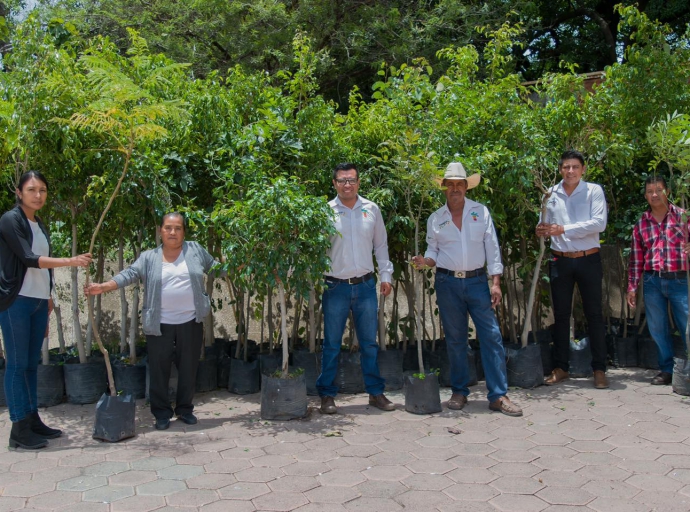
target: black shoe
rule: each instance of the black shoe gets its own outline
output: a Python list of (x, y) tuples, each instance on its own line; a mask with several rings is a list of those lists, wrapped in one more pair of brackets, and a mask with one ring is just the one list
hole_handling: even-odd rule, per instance
[(165, 418), (161, 419), (157, 419), (155, 423), (155, 429), (158, 430), (165, 430), (169, 428), (170, 424), (170, 419), (168, 418)]
[(30, 423), (31, 429), (34, 433), (46, 439), (54, 439), (59, 437), (63, 434), (61, 430), (51, 428), (45, 425), (42, 421), (37, 411), (29, 414), (28, 418)]
[(672, 374), (667, 372), (662, 371), (651, 380), (651, 385), (667, 385), (671, 384), (672, 380)]
[(48, 441), (43, 437), (33, 432), (31, 426), (29, 418), (25, 418), (18, 422), (13, 422), (9, 442), (9, 448), (15, 448), (20, 447), (26, 449), (37, 449), (42, 448), (48, 445)]
[(178, 416), (178, 419), (185, 423), (185, 424), (192, 425), (197, 424), (197, 418), (194, 414), (190, 413), (185, 413), (183, 414)]

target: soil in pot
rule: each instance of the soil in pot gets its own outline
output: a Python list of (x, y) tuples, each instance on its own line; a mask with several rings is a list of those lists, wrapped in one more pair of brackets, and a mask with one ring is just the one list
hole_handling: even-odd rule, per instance
[(690, 396), (690, 361), (685, 358), (674, 358), (674, 366), (672, 380), (672, 388), (675, 393), (685, 396)]
[(235, 394), (243, 395), (256, 393), (260, 391), (261, 380), (261, 376), (259, 364), (259, 360), (247, 361), (232, 358), (228, 386), (228, 391)]
[(525, 347), (517, 346), (510, 346), (506, 347), (506, 364), (508, 381), (508, 385), (528, 389), (543, 385), (544, 379), (543, 367), (541, 359), (541, 345), (537, 344), (529, 344)]
[(317, 396), (318, 392), (316, 386), (316, 381), (320, 372), (320, 360), (315, 353), (308, 352), (310, 351), (302, 349), (300, 350), (296, 350), (292, 355), (293, 364), (296, 368), (300, 368), (304, 371), (303, 375), (305, 380), (307, 396)]
[(218, 375), (218, 361), (214, 347), (206, 347), (205, 352), (205, 358), (199, 361), (199, 364), (197, 370), (195, 386), (195, 391), (199, 393), (212, 391), (218, 388)]
[(426, 373), (424, 379), (420, 379), (412, 375), (406, 376), (404, 388), (405, 400), (405, 411), (415, 414), (430, 414), (437, 413), (442, 411), (440, 396), (440, 391), (437, 374), (431, 373)]
[(591, 349), (588, 337), (584, 337), (578, 340), (571, 340), (569, 344), (570, 348), (569, 373), (570, 377), (579, 378), (584, 378), (592, 376), (591, 357)]
[(658, 360), (658, 353), (656, 344), (652, 338), (643, 336), (639, 336), (637, 341), (638, 355), (638, 363), (639, 367), (649, 369), (659, 369)]
[(260, 410), (261, 418), (265, 420), (280, 420), (282, 421), (302, 418), (307, 415), (308, 407), (306, 381), (303, 374), (298, 375), (288, 378), (273, 377), (266, 374), (262, 374), (261, 379), (261, 408)]
[(402, 389), (403, 385), (403, 352), (399, 349), (390, 349), (383, 351), (379, 351), (378, 356), (378, 364), (381, 377), (385, 379), (385, 391), (392, 391)]
[(96, 363), (91, 362), (84, 364), (64, 364), (65, 390), (67, 397), (69, 403), (81, 405), (96, 403), (107, 388), (107, 376), (105, 362), (102, 360)]
[(50, 407), (63, 403), (65, 391), (64, 376), (64, 365), (45, 365), (39, 364), (37, 370), (37, 402), (39, 407)]
[(338, 371), (336, 377), (336, 383), (340, 393), (350, 394), (363, 393), (365, 389), (361, 364), (361, 360), (359, 352), (351, 353), (348, 351), (341, 351), (339, 357), (339, 362)]
[(96, 409), (96, 414), (92, 436), (95, 439), (110, 442), (117, 442), (132, 437), (136, 435), (135, 425), (136, 407), (136, 402), (134, 397), (130, 394), (115, 396), (111, 396), (107, 394), (103, 394), (99, 400)]

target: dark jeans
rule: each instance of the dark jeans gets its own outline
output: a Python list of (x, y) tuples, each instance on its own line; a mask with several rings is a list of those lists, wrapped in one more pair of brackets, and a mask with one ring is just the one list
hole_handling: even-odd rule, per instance
[[(176, 325), (161, 324), (161, 336), (146, 335), (147, 343), (150, 377), (149, 395), (151, 410), (156, 419), (168, 419), (175, 415), (180, 415), (192, 412), (194, 408), (193, 403), (196, 381), (196, 375), (203, 342), (203, 325), (195, 320)], [(178, 384), (174, 412), (169, 400), (168, 392), (171, 369), (173, 360), (178, 370)]]
[(569, 361), (570, 321), (572, 310), (574, 287), (576, 283), (582, 298), (583, 307), (588, 326), (588, 333), (592, 355), (592, 369), (606, 371), (607, 351), (605, 339), (605, 328), (602, 311), (602, 279), (603, 273), (600, 253), (595, 253), (587, 256), (576, 258), (569, 258), (553, 256), (549, 263), (549, 271), (555, 323), (554, 338), (554, 367), (559, 368), (567, 372), (569, 368)]
[(353, 314), (354, 324), (360, 350), (360, 358), (366, 392), (375, 396), (384, 392), (385, 381), (380, 375), (378, 364), (378, 345), (376, 341), (377, 329), (377, 302), (376, 281), (371, 279), (365, 282), (353, 285), (345, 283), (335, 283), (327, 282), (322, 301), (324, 320), (324, 334), (321, 373), (316, 382), (316, 386), (320, 396), (336, 396), (338, 389), (336, 379), (343, 335), (350, 310)]
[(32, 413), (38, 411), (37, 398), (37, 369), (48, 320), (48, 300), (19, 296), (7, 310), (0, 312), (0, 324), (2, 331), (5, 350), (6, 368), (4, 383), (7, 403), (11, 422), (17, 422), (22, 420)]

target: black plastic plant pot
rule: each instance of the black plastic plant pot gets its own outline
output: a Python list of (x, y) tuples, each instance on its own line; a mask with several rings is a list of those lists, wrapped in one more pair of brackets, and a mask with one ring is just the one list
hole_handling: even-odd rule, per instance
[(137, 398), (144, 398), (146, 394), (146, 377), (147, 373), (145, 364), (138, 364), (134, 365), (128, 364), (113, 364), (112, 367), (115, 386), (118, 391), (124, 394), (130, 394)]
[(405, 411), (415, 414), (430, 414), (437, 413), (442, 411), (439, 383), (436, 374), (432, 373), (427, 373), (424, 379), (420, 379), (411, 375), (406, 376), (404, 389), (405, 397)]
[(274, 372), (282, 367), (282, 351), (266, 354), (259, 354), (258, 358), (259, 360), (260, 374), (273, 374)]
[(614, 363), (617, 367), (621, 367), (625, 368), (630, 367), (635, 367), (639, 366), (637, 337), (630, 337), (626, 338), (618, 337), (614, 337)]
[[(437, 347), (435, 351), (429, 352), (427, 359), (429, 368), (438, 369), (440, 373), (438, 378), (439, 386), (444, 387), (450, 386), (450, 364), (447, 349)], [(476, 379), (476, 370), (475, 368), (474, 373), (475, 381)]]
[(199, 361), (196, 376), (195, 391), (199, 393), (212, 391), (218, 388), (218, 375), (218, 360), (215, 354), (208, 350), (206, 352), (205, 359)]
[(134, 397), (130, 394), (117, 396), (111, 396), (107, 394), (103, 394), (100, 398), (96, 406), (96, 413), (92, 437), (95, 439), (110, 442), (118, 442), (136, 435), (135, 425), (136, 407), (136, 402)]
[(690, 361), (684, 358), (674, 358), (674, 366), (672, 380), (672, 391), (683, 396), (690, 396)]
[(243, 395), (256, 393), (260, 391), (261, 381), (261, 375), (258, 360), (244, 362), (242, 359), (232, 359), (228, 384), (228, 391), (235, 394)]
[(317, 353), (312, 353), (307, 350), (297, 350), (292, 354), (293, 366), (304, 369), (304, 377), (306, 385), (306, 391), (308, 396), (315, 396), (319, 394), (316, 387), (316, 381), (320, 373), (320, 361), (317, 357)]
[(399, 349), (389, 349), (385, 351), (379, 351), (378, 356), (378, 364), (381, 377), (385, 379), (385, 391), (401, 390), (403, 386), (403, 361), (404, 353)]
[(506, 347), (506, 352), (507, 360), (506, 364), (508, 385), (528, 389), (543, 385), (544, 379), (544, 373), (541, 357), (541, 346), (538, 344), (529, 344), (525, 347), (514, 348)]
[(672, 335), (673, 345), (674, 357), (682, 359), (686, 359), (688, 356), (688, 351), (686, 346), (685, 337), (685, 333), (682, 333), (682, 335)]
[(648, 337), (639, 337), (637, 341), (638, 355), (638, 365), (642, 368), (659, 370), (658, 359), (658, 352), (656, 344), (652, 338)]
[(591, 349), (588, 336), (578, 340), (570, 340), (569, 359), (569, 373), (570, 377), (579, 378), (586, 378), (592, 376), (591, 357)]
[(44, 365), (40, 364), (37, 368), (37, 403), (39, 407), (49, 407), (57, 405), (63, 402), (65, 392), (64, 375), (64, 365)]
[(363, 393), (365, 389), (361, 365), (361, 361), (359, 352), (352, 353), (345, 351), (341, 351), (339, 355), (339, 365), (336, 379), (336, 383), (340, 393), (349, 394)]
[(77, 364), (64, 364), (65, 390), (67, 397), (69, 403), (79, 405), (96, 403), (101, 395), (107, 388), (107, 376), (105, 362), (101, 361), (95, 363)]
[(285, 379), (262, 374), (261, 381), (261, 399), (260, 414), (262, 419), (267, 420), (277, 420), (284, 421), (301, 418), (307, 415), (308, 407), (306, 382), (304, 374)]
[(222, 353), (218, 356), (217, 365), (217, 383), (218, 387), (227, 389), (228, 384), (230, 375), (231, 362), (231, 358), (227, 353)]

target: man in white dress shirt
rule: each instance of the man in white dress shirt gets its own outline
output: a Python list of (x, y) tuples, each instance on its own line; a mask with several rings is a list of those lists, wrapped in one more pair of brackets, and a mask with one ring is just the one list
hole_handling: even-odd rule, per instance
[(602, 186), (581, 180), (586, 168), (584, 157), (579, 151), (569, 150), (563, 153), (559, 162), (559, 169), (563, 180), (550, 189), (551, 195), (547, 203), (546, 218), (536, 226), (536, 236), (550, 236), (552, 256), (549, 263), (549, 274), (554, 313), (554, 370), (544, 383), (548, 385), (555, 385), (569, 378), (569, 358), (570, 324), (574, 287), (577, 283), (588, 327), (595, 389), (608, 389), (608, 382), (605, 374), (607, 353), (605, 338), (605, 329), (602, 311), (602, 267), (599, 237), (606, 227), (607, 219), (607, 206)]
[[(424, 256), (416, 256), (411, 260), (417, 268), (436, 266), (435, 288), (439, 310), (445, 334), (450, 365), (452, 396), (448, 403), (450, 409), (460, 410), (467, 404), (469, 373), (467, 352), (468, 346), (468, 312), (476, 326), (488, 393), (489, 409), (511, 416), (522, 416), (522, 410), (506, 396), (508, 387), (504, 347), (497, 320), (493, 310), (501, 301), (500, 279), (503, 269), (496, 232), (488, 209), (483, 205), (466, 198), (466, 191), (477, 186), (480, 180), (480, 174), (468, 176), (461, 163), (450, 163), (447, 168), (442, 182), (447, 200), (446, 204), (431, 215), (427, 224), (427, 250)], [(491, 284), (489, 289), (486, 276), (487, 268), (491, 278)]]
[(327, 414), (337, 413), (334, 398), (339, 390), (335, 383), (344, 330), (348, 316), (352, 312), (360, 350), (361, 364), (366, 390), (369, 394), (369, 404), (385, 411), (394, 410), (394, 405), (384, 396), (385, 381), (380, 375), (378, 366), (377, 321), (377, 295), (372, 252), (376, 255), (381, 283), (381, 293), (385, 296), (390, 295), (393, 266), (389, 260), (386, 231), (380, 210), (376, 204), (358, 195), (359, 183), (358, 171), (353, 163), (338, 164), (333, 173), (333, 183), (338, 196), (329, 203), (335, 213), (334, 220), (338, 234), (331, 238), (331, 246), (328, 255), (331, 260), (331, 270), (324, 276), (326, 286), (322, 299), (324, 318), (324, 335), (321, 372), (316, 384), (321, 401), (321, 412)]

